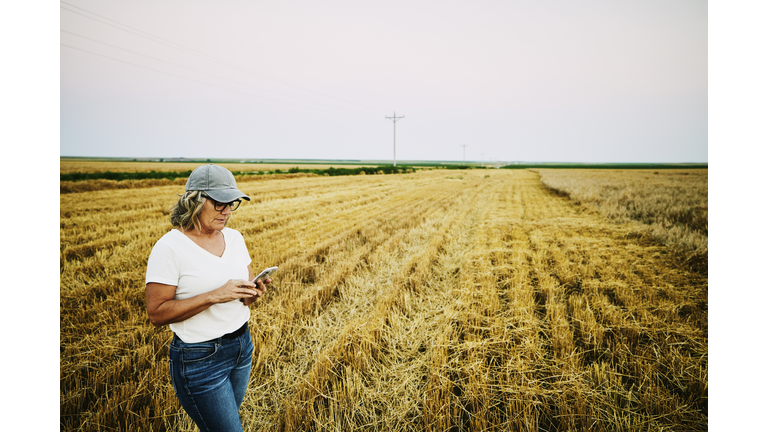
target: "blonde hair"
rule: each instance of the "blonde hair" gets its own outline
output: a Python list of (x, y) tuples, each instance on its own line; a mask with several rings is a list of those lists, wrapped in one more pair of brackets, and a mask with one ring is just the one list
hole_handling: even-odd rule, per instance
[(201, 230), (201, 226), (199, 218), (205, 203), (205, 197), (201, 191), (189, 191), (181, 195), (177, 203), (171, 208), (170, 221), (174, 228), (178, 228), (183, 232), (195, 228), (199, 233)]

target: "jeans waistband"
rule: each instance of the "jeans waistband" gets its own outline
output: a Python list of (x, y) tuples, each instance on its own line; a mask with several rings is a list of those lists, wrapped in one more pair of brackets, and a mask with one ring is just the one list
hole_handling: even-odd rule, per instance
[[(236, 339), (243, 335), (247, 331), (248, 327), (248, 322), (246, 321), (240, 328), (231, 333), (225, 334), (220, 337), (205, 341), (199, 342), (197, 343), (214, 343), (220, 339), (231, 340)], [(174, 340), (177, 339), (181, 342), (183, 342), (178, 335), (174, 334)]]
[(248, 322), (246, 321), (239, 329), (231, 333), (226, 334), (221, 337), (224, 339), (235, 339), (243, 335), (248, 328)]

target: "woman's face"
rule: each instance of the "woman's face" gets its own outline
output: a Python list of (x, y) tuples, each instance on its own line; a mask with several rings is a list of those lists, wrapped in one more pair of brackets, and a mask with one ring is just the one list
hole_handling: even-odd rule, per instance
[(202, 232), (207, 233), (223, 230), (228, 220), (231, 215), (232, 211), (230, 206), (225, 206), (222, 211), (216, 211), (214, 207), (214, 202), (206, 197), (204, 206), (200, 214), (200, 220)]

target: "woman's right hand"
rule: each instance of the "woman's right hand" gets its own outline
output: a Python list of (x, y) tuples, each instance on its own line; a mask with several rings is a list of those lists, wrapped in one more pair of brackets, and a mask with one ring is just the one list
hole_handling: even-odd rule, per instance
[(222, 286), (210, 292), (210, 301), (213, 303), (224, 303), (240, 299), (253, 297), (258, 294), (256, 285), (252, 282), (240, 279), (231, 279)]

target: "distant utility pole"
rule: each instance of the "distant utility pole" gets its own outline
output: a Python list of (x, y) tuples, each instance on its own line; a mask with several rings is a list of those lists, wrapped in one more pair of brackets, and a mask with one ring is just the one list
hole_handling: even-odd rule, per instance
[(404, 118), (404, 116), (399, 116), (401, 117), (396, 116), (396, 112), (394, 112), (393, 117), (384, 117), (387, 119), (391, 119), (393, 122), (394, 131), (393, 132), (393, 166), (396, 166), (396, 121), (400, 119)]
[(484, 153), (481, 153), (481, 164), (484, 169)]
[(463, 159), (464, 164), (465, 162), (465, 149), (467, 145), (465, 144), (459, 146), (461, 146), (464, 148)]

